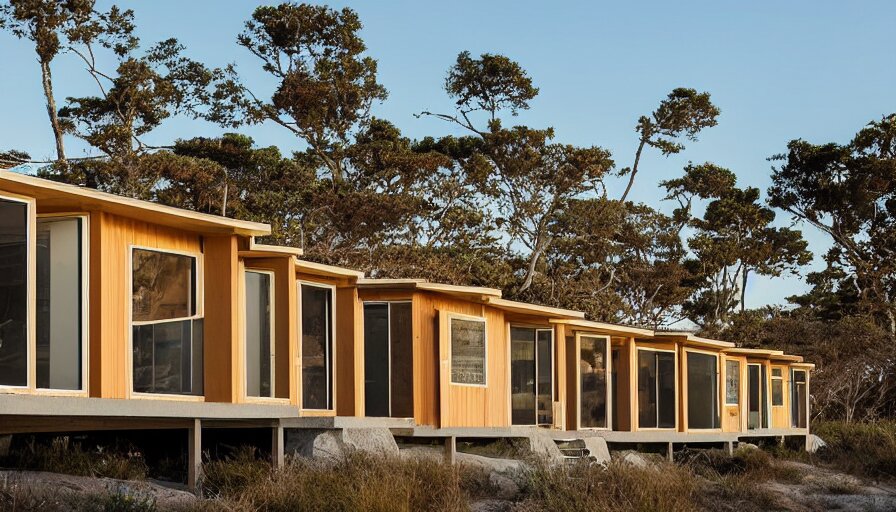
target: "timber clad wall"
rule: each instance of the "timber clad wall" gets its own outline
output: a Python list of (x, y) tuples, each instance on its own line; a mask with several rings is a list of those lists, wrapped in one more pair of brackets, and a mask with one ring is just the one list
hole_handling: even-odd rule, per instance
[[(359, 286), (360, 273), (299, 260), (300, 251), (255, 244), (254, 235), (264, 236), (266, 226), (172, 210), (127, 200), (126, 204), (95, 192), (82, 192), (33, 178), (6, 177), (0, 172), (0, 191), (26, 197), (31, 189), (37, 215), (54, 212), (89, 215), (88, 336), (88, 368), (84, 390), (91, 398), (181, 400), (231, 403), (260, 402), (292, 405), (297, 416), (365, 416), (365, 355), (364, 302), (410, 301), (411, 370), (403, 382), (412, 381), (412, 391), (402, 389), (401, 400), (413, 404), (413, 423), (433, 427), (510, 427), (512, 422), (511, 350), (510, 331), (513, 326), (553, 331), (553, 428), (580, 430), (579, 407), (582, 365), (588, 369), (591, 384), (603, 377), (610, 388), (607, 403), (601, 404), (595, 387), (590, 388), (592, 410), (606, 409), (607, 429), (633, 431), (656, 429), (639, 425), (639, 347), (675, 353), (674, 427), (665, 430), (683, 432), (696, 430), (688, 424), (688, 352), (700, 352), (717, 358), (718, 428), (709, 429), (722, 432), (747, 432), (748, 410), (748, 363), (764, 366), (769, 429), (792, 429), (792, 368), (805, 370), (807, 392), (812, 365), (774, 351), (735, 349), (728, 344), (681, 333), (664, 333), (586, 321), (581, 314), (500, 300), (500, 291), (474, 287), (418, 286), (412, 279), (394, 285), (369, 279), (368, 286)], [(196, 257), (197, 316), (203, 317), (203, 396), (133, 394), (131, 257), (133, 247), (187, 254)], [(298, 283), (325, 285), (333, 289), (332, 353), (328, 355), (332, 370), (332, 409), (302, 410), (302, 306)], [(273, 397), (246, 397), (246, 270), (264, 271), (273, 274)], [(452, 315), (485, 319), (485, 385), (452, 383), (449, 322)], [(579, 335), (608, 339), (610, 350), (601, 370), (596, 348), (589, 349), (593, 361), (582, 360), (577, 345)], [(727, 404), (727, 361), (739, 362), (737, 404)], [(781, 405), (772, 405), (774, 373), (780, 371)], [(10, 389), (10, 393), (31, 393), (32, 389)]]

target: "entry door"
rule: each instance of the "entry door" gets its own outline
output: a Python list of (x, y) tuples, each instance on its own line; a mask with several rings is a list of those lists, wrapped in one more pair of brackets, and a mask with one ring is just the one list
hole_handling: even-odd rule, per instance
[(413, 397), (411, 327), (411, 304), (407, 302), (390, 302), (386, 303), (364, 303), (365, 402), (365, 415), (372, 417), (413, 417)]
[(540, 329), (521, 327), (511, 327), (511, 415), (513, 425), (551, 425), (553, 421), (552, 411), (553, 397), (553, 331), (549, 329)]
[(581, 428), (608, 428), (609, 402), (609, 381), (608, 376), (609, 338), (585, 335), (579, 335), (579, 355), (578, 359), (579, 377), (579, 424)]
[(793, 428), (807, 428), (807, 393), (806, 372), (803, 370), (792, 370), (792, 390), (791, 405), (792, 411), (791, 422)]
[(756, 364), (748, 364), (748, 419), (747, 428), (751, 429), (768, 428), (768, 400), (767, 373), (764, 365)]

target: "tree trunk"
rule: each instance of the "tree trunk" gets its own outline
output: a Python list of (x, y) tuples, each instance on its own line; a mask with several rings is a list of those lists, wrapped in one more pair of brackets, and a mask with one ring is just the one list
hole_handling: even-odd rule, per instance
[(535, 243), (535, 249), (530, 256), (525, 277), (519, 291), (522, 292), (528, 289), (532, 284), (537, 263), (548, 244), (541, 236)]
[(640, 159), (642, 152), (646, 142), (646, 139), (642, 138), (639, 144), (630, 174), (630, 178), (626, 188), (620, 200), (620, 201), (624, 203), (633, 185), (634, 180), (637, 173)]
[(42, 83), (46, 100), (46, 107), (54, 134), (58, 161), (62, 163), (66, 161), (63, 138), (63, 132), (60, 123), (53, 91), (50, 62), (46, 60), (40, 60), (42, 79)]
[(748, 277), (749, 270), (745, 267), (743, 270), (741, 287), (740, 307), (740, 312), (743, 313), (745, 312), (745, 295)]

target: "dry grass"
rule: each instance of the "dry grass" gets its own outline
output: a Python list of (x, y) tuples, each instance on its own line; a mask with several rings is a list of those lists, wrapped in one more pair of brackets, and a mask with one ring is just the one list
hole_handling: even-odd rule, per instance
[(896, 421), (880, 421), (871, 423), (822, 422), (813, 425), (813, 432), (822, 438), (828, 445), (816, 455), (819, 460), (852, 474), (890, 480), (896, 479)]
[(73, 442), (69, 436), (53, 437), (49, 442), (42, 442), (32, 437), (23, 445), (13, 450), (0, 463), (5, 467), (24, 470), (43, 471), (81, 476), (104, 477), (129, 480), (138, 480), (145, 479), (148, 473), (148, 468), (140, 452), (132, 449), (110, 449), (99, 446), (92, 449), (85, 448), (79, 443)]

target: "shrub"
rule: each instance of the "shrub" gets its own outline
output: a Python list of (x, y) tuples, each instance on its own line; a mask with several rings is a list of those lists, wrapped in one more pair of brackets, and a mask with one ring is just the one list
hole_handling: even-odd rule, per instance
[(819, 459), (850, 473), (877, 478), (893, 479), (896, 475), (896, 421), (879, 421), (869, 423), (821, 422), (813, 425), (813, 431), (826, 442), (827, 446), (816, 455)]
[(101, 445), (92, 450), (84, 449), (80, 443), (73, 442), (69, 436), (52, 437), (49, 442), (42, 441), (34, 437), (29, 438), (26, 443), (12, 450), (2, 462), (6, 466), (24, 470), (44, 471), (81, 476), (105, 477), (119, 479), (138, 480), (146, 478), (148, 469), (141, 453), (130, 447), (110, 449)]

